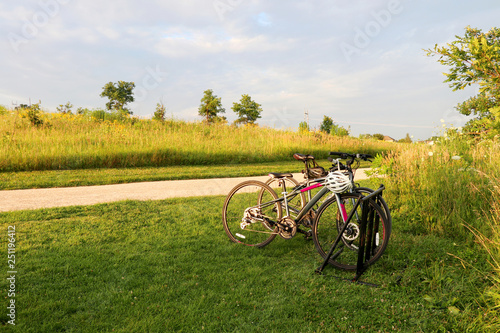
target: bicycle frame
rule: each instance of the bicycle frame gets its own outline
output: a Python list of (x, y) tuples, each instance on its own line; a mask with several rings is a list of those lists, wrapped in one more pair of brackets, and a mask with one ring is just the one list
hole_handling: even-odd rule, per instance
[[(321, 183), (326, 178), (320, 178), (310, 181), (317, 183), (306, 187), (293, 190), (291, 193), (283, 192), (283, 196), (277, 199), (264, 203), (260, 205), (266, 207), (277, 203), (284, 202), (285, 204), (286, 215), (284, 218), (290, 217), (289, 210), (288, 201), (300, 193), (307, 192), (311, 193), (310, 191), (319, 187), (323, 187), (315, 196), (311, 198), (308, 202), (298, 213), (294, 220), (294, 222), (298, 224), (303, 217), (327, 194), (331, 191)], [(339, 194), (333, 193), (337, 198), (337, 202), (342, 213), (342, 217), (345, 223), (347, 220), (347, 215), (346, 210), (344, 206), (339, 199)]]
[[(306, 215), (308, 211), (313, 208), (321, 198), (331, 190), (327, 189), (329, 188), (323, 187), (315, 196), (311, 198), (305, 206), (299, 211), (297, 216), (294, 221), (297, 223)], [(303, 193), (309, 191), (309, 195), (311, 190), (324, 186), (322, 185), (324, 184), (318, 183), (307, 187), (303, 189), (297, 190)], [(290, 197), (297, 194), (299, 194), (295, 191), (290, 194)], [(284, 198), (288, 198), (287, 194)], [(288, 211), (287, 212), (287, 216), (289, 216)]]

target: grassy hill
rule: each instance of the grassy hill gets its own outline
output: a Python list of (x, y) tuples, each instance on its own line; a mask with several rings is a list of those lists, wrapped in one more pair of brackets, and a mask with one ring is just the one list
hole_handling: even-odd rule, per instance
[(225, 125), (214, 125), (208, 126), (202, 123), (177, 120), (158, 121), (129, 119), (124, 121), (97, 119), (91, 115), (52, 114), (40, 112), (37, 116), (38, 125), (34, 126), (27, 111), (5, 111), (0, 116), (0, 132), (2, 136), (0, 143), (0, 171), (62, 170), (69, 169), (151, 167), (183, 165), (211, 165), (257, 163), (281, 161), (289, 161), (294, 153), (298, 152), (312, 154), (321, 159), (326, 159), (328, 152), (334, 150), (342, 150), (373, 153), (394, 149), (394, 144), (384, 142), (326, 135), (322, 133), (299, 134), (297, 132), (252, 126), (237, 127)]

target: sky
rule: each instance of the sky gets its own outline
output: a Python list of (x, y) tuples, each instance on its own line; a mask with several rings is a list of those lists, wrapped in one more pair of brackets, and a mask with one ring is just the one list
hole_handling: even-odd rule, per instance
[(70, 102), (76, 108), (104, 108), (108, 99), (99, 96), (107, 82), (127, 81), (135, 83), (134, 102), (128, 106), (136, 117), (151, 117), (159, 101), (165, 105), (169, 117), (190, 121), (202, 120), (197, 111), (205, 90), (210, 89), (220, 98), (229, 123), (237, 118), (231, 107), (246, 93), (263, 108), (260, 125), (281, 129), (297, 128), (308, 117), (310, 128), (319, 128), (325, 114), (336, 123), (350, 129), (352, 135), (381, 133), (399, 140), (409, 134), (414, 140), (425, 139), (441, 132), (443, 121), (448, 126), (462, 126), (468, 119), (455, 110), (454, 106), (479, 92), (476, 86), (455, 93), (444, 81), (447, 68), (439, 64), (436, 57), (427, 57), (424, 50), (448, 43), (463, 35), (467, 26), (488, 30), (500, 26), (500, 4), (495, 0), (360, 0), (356, 1), (236, 0), (141, 0), (25, 0), (21, 1), (3, 1), (0, 5), (0, 76), (0, 105), (8, 106), (40, 102), (44, 110), (55, 113), (57, 106)]

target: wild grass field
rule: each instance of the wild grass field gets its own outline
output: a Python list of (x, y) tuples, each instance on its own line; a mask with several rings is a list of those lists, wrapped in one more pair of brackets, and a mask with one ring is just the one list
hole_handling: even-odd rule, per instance
[[(385, 178), (373, 180), (373, 188), (383, 181), (387, 189), (384, 194), (393, 214), (393, 229), (387, 252), (362, 278), (381, 285), (378, 289), (346, 283), (332, 276), (349, 277), (353, 275), (329, 267), (323, 277), (312, 273), (321, 261), (312, 244), (299, 236), (289, 240), (277, 239), (263, 249), (248, 248), (230, 242), (222, 229), (221, 212), (224, 197), (195, 198), (145, 202), (126, 202), (89, 206), (6, 213), (0, 214), (0, 233), (6, 236), (9, 226), (16, 226), (16, 282), (17, 326), (10, 326), (5, 312), (0, 314), (1, 330), (21, 332), (190, 332), (197, 331), (220, 332), (494, 332), (500, 331), (500, 321), (497, 313), (500, 306), (500, 144), (498, 140), (480, 141), (460, 136), (439, 140), (434, 146), (415, 144), (392, 144), (315, 134), (309, 135), (256, 127), (207, 126), (179, 121), (122, 123), (97, 121), (80, 116), (45, 115), (44, 126), (34, 127), (17, 112), (4, 112), (0, 117), (2, 170), (5, 174), (15, 172), (28, 174), (33, 170), (57, 170), (118, 167), (162, 167), (200, 164), (205, 166), (256, 162), (289, 161), (292, 153), (326, 154), (329, 150), (381, 153), (374, 164)], [(7, 300), (9, 282), (2, 278), (0, 286)], [(8, 238), (1, 236), (0, 243), (6, 254)], [(3, 264), (4, 276), (8, 270), (6, 258)]]
[[(482, 310), (472, 322), (485, 324), (481, 329), (488, 332), (499, 332), (500, 326), (498, 311), (500, 304), (500, 149), (500, 141), (478, 141), (458, 136), (454, 138), (442, 139), (438, 146), (412, 145), (398, 152), (387, 154), (381, 163), (383, 171), (389, 175), (386, 179), (391, 207), (403, 229), (407, 232), (417, 235), (431, 235), (452, 240), (457, 247), (470, 249), (472, 256), (465, 258), (452, 251), (446, 254), (447, 258), (451, 257), (460, 262), (465, 270), (476, 270), (479, 277), (485, 278), (485, 283), (478, 289), (477, 304), (481, 304)], [(483, 266), (482, 253), (487, 253), (488, 268)]]
[(41, 113), (42, 125), (33, 126), (24, 110), (4, 111), (0, 116), (0, 171), (70, 170), (79, 169), (108, 168), (153, 167), (187, 165), (205, 165), (238, 164), (289, 161), (294, 153), (301, 152), (312, 154), (321, 159), (326, 159), (328, 152), (335, 149), (350, 150), (361, 148), (366, 152), (375, 153), (391, 149), (395, 146), (388, 143), (360, 140), (348, 137), (338, 137), (316, 133), (309, 135), (303, 135), (290, 130), (280, 130), (251, 126), (236, 127), (224, 125), (207, 126), (198, 122), (187, 122), (172, 119), (161, 122), (150, 120), (105, 121), (84, 115)]

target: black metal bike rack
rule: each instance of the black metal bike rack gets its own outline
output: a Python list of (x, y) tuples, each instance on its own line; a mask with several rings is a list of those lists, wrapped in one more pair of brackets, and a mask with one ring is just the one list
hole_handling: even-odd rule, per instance
[[(376, 285), (364, 282), (358, 280), (368, 267), (365, 263), (370, 260), (373, 254), (373, 250), (376, 246), (376, 240), (374, 236), (377, 232), (379, 227), (379, 222), (378, 214), (375, 218), (375, 211), (371, 205), (365, 204), (367, 205), (362, 205), (362, 213), (360, 225), (360, 242), (358, 252), (357, 264), (355, 277), (352, 279), (347, 279), (348, 281), (361, 284), (377, 287)], [(357, 200), (348, 218), (350, 220), (358, 207), (363, 202), (373, 200), (378, 204), (379, 198), (382, 198), (382, 193), (385, 188), (382, 184), (377, 190), (372, 193)], [(326, 257), (323, 263), (316, 271), (317, 274), (321, 274), (328, 263), (340, 241), (347, 227), (347, 222), (338, 235)]]

